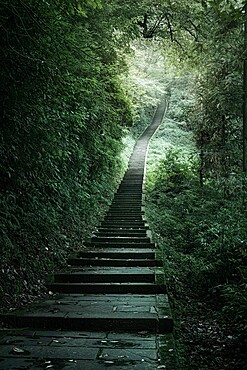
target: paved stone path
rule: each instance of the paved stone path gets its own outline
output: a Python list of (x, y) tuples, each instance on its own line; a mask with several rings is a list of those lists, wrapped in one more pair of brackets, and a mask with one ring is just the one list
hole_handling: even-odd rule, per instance
[(165, 284), (160, 262), (156, 260), (155, 244), (150, 240), (148, 226), (144, 217), (143, 183), (145, 176), (145, 160), (149, 140), (161, 122), (165, 111), (165, 104), (160, 104), (150, 125), (137, 141), (126, 172), (107, 214), (100, 227), (90, 241), (83, 246), (79, 255), (68, 260), (68, 270), (55, 274), (54, 281), (47, 286), (51, 295), (44, 301), (34, 304), (23, 310), (5, 315), (3, 319), (15, 328), (6, 332), (0, 341), (0, 369), (107, 369), (177, 369), (176, 360), (172, 336), (173, 326)]

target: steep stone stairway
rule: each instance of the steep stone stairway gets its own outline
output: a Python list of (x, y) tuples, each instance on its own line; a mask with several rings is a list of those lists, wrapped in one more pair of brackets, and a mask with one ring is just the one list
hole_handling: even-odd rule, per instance
[(5, 315), (3, 319), (15, 328), (29, 328), (6, 335), (0, 342), (0, 369), (43, 369), (47, 368), (64, 369), (104, 369), (109, 367), (120, 369), (154, 369), (158, 368), (177, 369), (171, 335), (173, 325), (162, 270), (158, 268), (161, 264), (156, 258), (155, 244), (150, 240), (148, 226), (144, 216), (143, 184), (145, 173), (145, 160), (149, 140), (161, 122), (165, 111), (165, 102), (158, 106), (152, 122), (138, 140), (130, 159), (128, 168), (106, 216), (90, 241), (85, 243), (79, 255), (68, 260), (68, 270), (55, 274), (53, 282), (47, 285), (50, 295), (48, 299), (30, 306), (24, 310)]

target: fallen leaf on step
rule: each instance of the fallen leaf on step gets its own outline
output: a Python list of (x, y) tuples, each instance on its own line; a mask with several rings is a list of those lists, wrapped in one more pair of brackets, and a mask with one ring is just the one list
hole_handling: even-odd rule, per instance
[(24, 353), (25, 351), (24, 350), (17, 347), (13, 347), (14, 348), (12, 350), (16, 353)]

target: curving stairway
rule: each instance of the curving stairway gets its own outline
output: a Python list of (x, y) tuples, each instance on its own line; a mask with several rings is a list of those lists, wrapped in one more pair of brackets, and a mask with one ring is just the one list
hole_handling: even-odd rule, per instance
[[(156, 258), (155, 244), (151, 241), (147, 222), (145, 221), (143, 186), (145, 175), (145, 165), (148, 142), (161, 123), (167, 105), (163, 103), (158, 106), (151, 125), (145, 130), (136, 143), (126, 172), (106, 216), (94, 236), (82, 248), (81, 252), (74, 258), (68, 259), (68, 269), (54, 275), (53, 282), (47, 285), (48, 290), (52, 293), (48, 299), (32, 305), (24, 310), (5, 315), (2, 319), (16, 328), (27, 328), (21, 332), (9, 333), (0, 342), (0, 369), (16, 369), (43, 369), (47, 368), (62, 369), (104, 369), (109, 367), (119, 369), (154, 369), (158, 368), (177, 369), (171, 333), (173, 326), (165, 284), (160, 262)], [(27, 333), (35, 333), (30, 337)]]

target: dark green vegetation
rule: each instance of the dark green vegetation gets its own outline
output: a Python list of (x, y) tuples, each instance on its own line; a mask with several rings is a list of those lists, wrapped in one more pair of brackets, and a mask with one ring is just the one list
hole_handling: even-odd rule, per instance
[[(183, 369), (245, 369), (247, 315), (246, 272), (247, 259), (246, 244), (246, 217), (243, 200), (241, 157), (238, 151), (240, 147), (240, 132), (234, 138), (228, 130), (229, 141), (220, 150), (229, 151), (229, 155), (222, 157), (227, 163), (223, 162), (225, 172), (221, 172), (218, 161), (203, 171), (203, 185), (201, 181), (201, 151), (196, 148), (191, 140), (191, 130), (187, 129), (193, 125), (194, 113), (190, 116), (197, 99), (191, 89), (193, 85), (191, 78), (181, 79), (173, 84), (170, 108), (162, 126), (151, 144), (148, 164), (147, 191), (147, 215), (161, 252), (175, 318), (177, 322), (177, 336)], [(240, 114), (235, 126), (233, 131), (238, 132), (241, 120)], [(208, 152), (217, 155), (217, 151), (209, 147)]]
[[(183, 366), (192, 369), (240, 369), (244, 366), (240, 354), (246, 342), (246, 217), (246, 172), (247, 117), (242, 124), (243, 108), (243, 79), (247, 87), (247, 74), (243, 75), (243, 65), (246, 58), (246, 42), (244, 1), (212, 0), (180, 1), (118, 1), (82, 0), (72, 1), (0, 0), (1, 51), (0, 62), (1, 99), (0, 120), (0, 176), (1, 180), (0, 209), (1, 264), (0, 273), (0, 299), (4, 307), (13, 307), (37, 293), (45, 275), (64, 263), (67, 254), (79, 248), (103, 215), (124, 169), (122, 157), (123, 140), (133, 123), (135, 138), (147, 123), (159, 96), (171, 89), (171, 101), (167, 120), (153, 145), (147, 184), (149, 218), (164, 257), (168, 280), (178, 321), (184, 322), (179, 330), (181, 343), (189, 343), (186, 350), (189, 358)], [(166, 77), (161, 76), (154, 57), (155, 51), (165, 67)], [(193, 351), (191, 343), (198, 343), (205, 352)], [(133, 61), (134, 49), (139, 51), (139, 62)], [(169, 63), (178, 69), (168, 68)], [(147, 77), (143, 84), (143, 74)]]
[[(151, 146), (150, 167), (147, 184), (148, 200), (148, 214), (155, 238), (160, 247), (163, 258), (177, 323), (177, 332), (179, 340), (182, 368), (195, 369), (244, 369), (247, 340), (246, 335), (247, 298), (246, 287), (247, 278), (246, 223), (246, 175), (243, 171), (243, 159), (246, 154), (246, 143), (243, 139), (242, 99), (243, 93), (243, 65), (245, 53), (242, 14), (225, 2), (221, 1), (207, 6), (208, 13), (204, 21), (201, 20), (198, 42), (199, 51), (195, 51), (185, 63), (185, 72), (190, 67), (191, 74), (172, 85), (172, 97), (167, 118), (156, 139)], [(168, 149), (165, 155), (160, 155), (161, 147)]]
[[(167, 119), (151, 146), (150, 163), (147, 185), (148, 202), (147, 207), (149, 219), (162, 254), (173, 304), (174, 314), (177, 319), (177, 332), (182, 368), (195, 369), (244, 369), (246, 365), (247, 294), (246, 289), (247, 276), (246, 223), (246, 175), (243, 171), (243, 159), (246, 155), (245, 127), (243, 131), (243, 66), (246, 53), (243, 29), (244, 15), (243, 3), (236, 2), (235, 7), (224, 1), (203, 2), (208, 12), (203, 22), (201, 18), (197, 47), (184, 64), (187, 77), (178, 79), (172, 85), (172, 96)], [(160, 153), (162, 147), (168, 149), (164, 155)], [(192, 74), (187, 75), (189, 67)]]
[(120, 86), (118, 75), (124, 70), (124, 64), (117, 56), (116, 50), (120, 45), (113, 36), (113, 28), (104, 26), (105, 20), (102, 11), (96, 7), (96, 2), (88, 2), (88, 7), (84, 6), (87, 17), (72, 11), (66, 6), (50, 6), (47, 2), (35, 1), (16, 1), (11, 2), (1, 1), (0, 5), (1, 35), (1, 64), (0, 73), (1, 85), (0, 150), (1, 204), (0, 213), (1, 245), (1, 275), (0, 279), (1, 301), (4, 305), (13, 304), (13, 297), (24, 292), (31, 295), (38, 285), (38, 281), (44, 274), (63, 262), (68, 251), (79, 246), (95, 225), (110, 198), (123, 169), (120, 153), (123, 147), (121, 139), (127, 127), (132, 126), (132, 116), (127, 98)]

